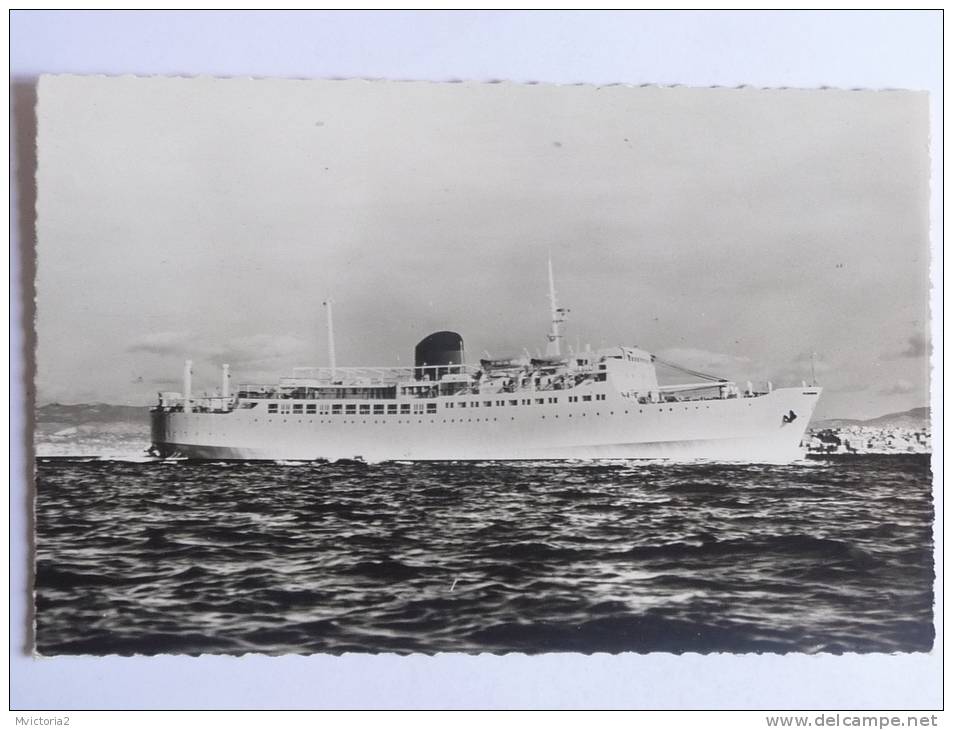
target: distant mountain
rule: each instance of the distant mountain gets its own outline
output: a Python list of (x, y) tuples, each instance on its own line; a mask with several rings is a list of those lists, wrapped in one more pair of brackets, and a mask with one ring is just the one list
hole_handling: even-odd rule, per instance
[(902, 412), (886, 414), (875, 418), (866, 420), (852, 419), (829, 419), (814, 421), (809, 425), (814, 429), (841, 429), (856, 426), (861, 426), (877, 428), (897, 428), (920, 429), (927, 427), (930, 422), (930, 409), (926, 407), (919, 407)]
[(121, 406), (98, 403), (94, 404), (64, 404), (54, 403), (37, 407), (34, 440), (34, 447), (38, 456), (84, 456), (88, 455), (139, 456), (149, 447), (150, 428), (149, 406)]
[(149, 406), (135, 406), (113, 405), (100, 403), (90, 404), (64, 404), (54, 403), (37, 407), (36, 412), (36, 419), (37, 425), (61, 424), (65, 426), (79, 426), (85, 424), (124, 423), (149, 426)]

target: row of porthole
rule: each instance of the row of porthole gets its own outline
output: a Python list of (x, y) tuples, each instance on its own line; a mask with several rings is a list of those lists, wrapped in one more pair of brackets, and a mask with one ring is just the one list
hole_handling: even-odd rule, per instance
[[(347, 423), (347, 421), (328, 420), (327, 424), (338, 423)], [(404, 421), (400, 420), (396, 420), (398, 424), (405, 423), (412, 423), (411, 420)], [(304, 419), (299, 417), (296, 422), (300, 423), (304, 422)], [(389, 423), (393, 421), (381, 420), (380, 423)], [(688, 411), (690, 408), (688, 405), (684, 406), (684, 410)], [(664, 412), (664, 407), (660, 407), (658, 412)], [(282, 423), (287, 423), (289, 419), (282, 419)], [(308, 419), (308, 423), (314, 423), (314, 419)], [(674, 411), (674, 407), (667, 408), (670, 412)], [(638, 409), (640, 414), (644, 413), (644, 409)], [(695, 406), (695, 410), (700, 410), (701, 406)], [(269, 424), (270, 423), (274, 422), (274, 419), (268, 419)], [(318, 422), (323, 425), (325, 422), (323, 419)], [(710, 405), (706, 405), (705, 408), (710, 410)], [(627, 410), (623, 412), (628, 415), (630, 411)], [(553, 418), (558, 418), (559, 414), (555, 414)], [(545, 419), (546, 415), (542, 415), (540, 419)], [(255, 417), (254, 422), (258, 422), (260, 420)], [(367, 420), (362, 420), (361, 423), (367, 423)], [(573, 414), (569, 413), (568, 417), (573, 417)], [(595, 415), (599, 416), (601, 415), (598, 411)], [(353, 420), (349, 423), (356, 423), (358, 422)], [(418, 420), (418, 423), (423, 423), (423, 420)], [(374, 419), (373, 423), (378, 423), (378, 421)], [(586, 416), (587, 414), (583, 412), (582, 416)], [(608, 415), (614, 415), (613, 411)], [(511, 417), (511, 420), (515, 420), (515, 417)], [(485, 423), (489, 419), (483, 419)], [(746, 404), (750, 407), (752, 403)], [(498, 419), (494, 418), (491, 420), (495, 421)], [(476, 419), (478, 423), (481, 419)], [(452, 418), (451, 422), (455, 422)], [(433, 422), (432, 418), (430, 422)]]
[[(359, 422), (355, 420), (350, 421), (344, 420), (339, 421), (335, 420), (327, 420), (328, 425), (337, 423), (344, 424), (350, 423), (355, 424)], [(374, 424), (386, 424), (391, 423), (394, 421), (384, 420), (377, 421), (376, 419), (371, 422)], [(397, 420), (396, 423), (401, 424), (405, 423), (409, 424), (414, 422), (411, 420)], [(478, 419), (467, 419), (467, 422), (481, 422), (481, 419), (477, 418)], [(483, 418), (482, 422), (490, 422), (490, 418)], [(615, 411), (610, 411), (608, 415), (613, 416), (615, 415)], [(299, 418), (296, 422), (300, 423), (304, 422), (304, 419)], [(314, 419), (308, 419), (308, 423), (315, 423)], [(361, 424), (367, 424), (368, 420), (361, 420)], [(456, 419), (450, 419), (449, 422), (453, 423), (457, 422)], [(282, 423), (287, 423), (289, 419), (282, 419)], [(319, 424), (324, 424), (325, 420), (318, 420)], [(441, 423), (448, 423), (447, 419), (442, 419)], [(640, 414), (644, 413), (644, 409), (638, 409)], [(601, 416), (601, 412), (596, 412), (595, 416)], [(572, 418), (574, 414), (569, 413), (567, 417)], [(555, 414), (553, 417), (558, 419), (560, 414)], [(267, 422), (271, 423), (275, 420), (269, 418)], [(434, 419), (429, 419), (429, 423), (435, 423)], [(626, 410), (623, 414), (628, 415), (630, 411)], [(699, 410), (701, 406), (695, 406), (695, 410)], [(665, 408), (659, 408), (659, 412), (663, 412)], [(583, 417), (587, 416), (589, 414), (581, 413)], [(498, 418), (493, 418), (492, 421), (497, 422)], [(423, 420), (417, 420), (417, 423), (423, 423)], [(674, 411), (674, 408), (669, 407), (669, 411)], [(689, 406), (685, 406), (684, 409), (689, 410)], [(511, 416), (510, 420), (515, 420), (515, 417)], [(539, 417), (545, 419), (545, 414)], [(461, 418), (460, 423), (465, 422)], [(253, 421), (258, 422), (257, 418)], [(710, 406), (705, 406), (706, 408), (710, 408)]]
[[(356, 424), (359, 422), (355, 420), (348, 421), (344, 420), (338, 421), (336, 420), (327, 420), (328, 424)], [(394, 421), (382, 420), (373, 420), (372, 424), (386, 424), (391, 423)], [(405, 423), (409, 424), (413, 422), (412, 420), (401, 421), (403, 420), (397, 420), (396, 423), (401, 424)], [(315, 423), (314, 419), (308, 419), (308, 423)], [(455, 423), (457, 419), (450, 419), (449, 423)], [(610, 411), (608, 415), (612, 416), (615, 415), (614, 411)], [(299, 418), (296, 423), (301, 423), (305, 420)], [(485, 418), (482, 422), (490, 422), (491, 419)], [(418, 425), (424, 423), (422, 419), (417, 421)], [(287, 423), (289, 419), (282, 419), (282, 423)], [(448, 423), (447, 419), (442, 419), (441, 423)], [(595, 416), (601, 416), (601, 412), (596, 412)], [(434, 419), (429, 419), (429, 423), (435, 423)], [(319, 424), (324, 424), (325, 420), (319, 420)], [(363, 420), (359, 423), (367, 424), (367, 420)], [(466, 422), (473, 422), (474, 419), (467, 419)], [(630, 411), (626, 410), (623, 414), (628, 415)], [(274, 419), (268, 419), (267, 422), (272, 423)], [(493, 422), (498, 421), (497, 417), (492, 419)], [(568, 414), (569, 419), (573, 417), (573, 414)], [(663, 412), (664, 408), (660, 408), (658, 412)], [(511, 416), (510, 421), (515, 420), (515, 417)], [(190, 435), (186, 432), (181, 435), (185, 436)], [(560, 418), (557, 413), (553, 418)], [(478, 418), (474, 421), (479, 422), (482, 420)], [(688, 406), (684, 406), (686, 411), (689, 409)], [(640, 414), (644, 412), (641, 408), (639, 411)], [(674, 409), (670, 407), (668, 411), (673, 411)], [(546, 419), (545, 414), (540, 419)], [(253, 422), (257, 422), (260, 420), (256, 418)], [(588, 416), (583, 412), (582, 417)], [(700, 408), (699, 406), (695, 406), (696, 410)], [(465, 422), (461, 418), (460, 423)], [(212, 435), (210, 432), (205, 435)], [(710, 406), (706, 406), (706, 408), (710, 408)]]

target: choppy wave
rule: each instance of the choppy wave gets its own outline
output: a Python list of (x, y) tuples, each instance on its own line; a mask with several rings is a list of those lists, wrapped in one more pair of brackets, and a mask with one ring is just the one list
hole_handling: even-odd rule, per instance
[(872, 652), (927, 651), (933, 646), (933, 502), (928, 458), (902, 455), (813, 461), (784, 466), (626, 462), (334, 463), (204, 462), (38, 458), (37, 471), (37, 646), (42, 654), (399, 652)]

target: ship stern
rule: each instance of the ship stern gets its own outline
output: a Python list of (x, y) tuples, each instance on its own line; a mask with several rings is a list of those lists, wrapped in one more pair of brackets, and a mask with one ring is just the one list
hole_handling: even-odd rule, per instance
[(151, 442), (149, 453), (160, 458), (165, 458), (173, 455), (175, 451), (174, 445), (168, 443), (168, 421), (169, 413), (159, 406), (150, 410), (150, 420)]

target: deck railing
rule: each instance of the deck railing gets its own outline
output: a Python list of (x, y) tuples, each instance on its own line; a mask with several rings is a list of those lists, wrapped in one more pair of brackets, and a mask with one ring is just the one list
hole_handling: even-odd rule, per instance
[(291, 378), (283, 378), (282, 382), (293, 381), (314, 381), (325, 385), (374, 384), (393, 384), (410, 380), (423, 380), (438, 381), (447, 376), (464, 375), (474, 376), (481, 368), (465, 364), (444, 364), (442, 365), (344, 367), (293, 367)]

